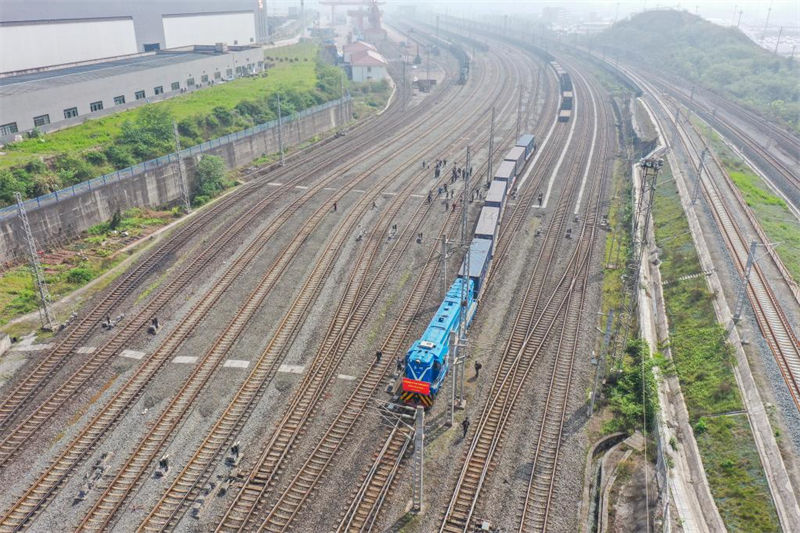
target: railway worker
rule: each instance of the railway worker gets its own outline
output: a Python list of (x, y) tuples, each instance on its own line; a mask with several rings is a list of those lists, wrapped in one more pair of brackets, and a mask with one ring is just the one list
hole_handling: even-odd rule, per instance
[(447, 212), (449, 209), (449, 203), (446, 199), (445, 201), (445, 211)]
[(457, 201), (454, 201), (452, 205), (452, 212), (454, 212), (456, 210), (457, 206)]
[(422, 168), (425, 169), (426, 167), (426, 165), (425, 160), (422, 160)]
[(446, 183), (443, 184), (443, 189), (446, 194), (448, 193), (448, 188)]
[(434, 177), (438, 179), (440, 176), (440, 170), (439, 166), (436, 166), (434, 175), (436, 176)]
[(398, 356), (396, 360), (396, 369), (398, 373), (403, 370), (404, 365), (403, 362), (403, 358), (399, 356)]
[(372, 204), (372, 209), (376, 209), (377, 207), (376, 203), (374, 200)]
[(377, 352), (376, 350), (375, 359), (376, 357), (375, 365), (380, 364), (382, 356), (382, 352), (379, 350)]
[(543, 199), (543, 193), (540, 192), (538, 195), (538, 204), (541, 208), (542, 205)]
[(334, 202), (333, 207), (333, 211), (336, 212), (337, 212), (337, 207), (338, 209), (337, 202)]
[(462, 438), (465, 438), (467, 434), (470, 425), (470, 421), (468, 415), (462, 422), (463, 435)]
[(479, 372), (482, 367), (482, 364), (478, 361), (476, 360), (474, 363), (475, 374), (475, 378), (476, 380), (479, 376)]
[(427, 203), (430, 204), (432, 200), (432, 198), (431, 193), (428, 193), (427, 198)]

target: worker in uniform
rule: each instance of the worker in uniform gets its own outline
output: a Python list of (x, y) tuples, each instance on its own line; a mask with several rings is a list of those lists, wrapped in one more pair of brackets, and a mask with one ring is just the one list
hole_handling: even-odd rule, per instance
[(463, 435), (462, 438), (465, 438), (468, 431), (470, 425), (470, 421), (468, 415), (462, 422)]
[(376, 361), (375, 360), (376, 365), (380, 363), (381, 361), (382, 356), (382, 352), (379, 350), (377, 350), (375, 355)]

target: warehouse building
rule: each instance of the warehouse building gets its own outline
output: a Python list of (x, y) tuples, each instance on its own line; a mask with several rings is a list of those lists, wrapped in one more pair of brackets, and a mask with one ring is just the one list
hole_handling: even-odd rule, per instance
[(177, 94), (259, 72), (264, 69), (263, 54), (261, 47), (227, 47), (219, 46), (194, 46), (182, 51), (151, 53), (121, 59), (37, 72), (10, 77), (0, 78), (0, 139), (6, 140), (13, 139), (15, 134), (35, 128), (48, 131), (79, 123), (90, 116), (95, 117), (123, 110), (150, 101), (159, 100)]

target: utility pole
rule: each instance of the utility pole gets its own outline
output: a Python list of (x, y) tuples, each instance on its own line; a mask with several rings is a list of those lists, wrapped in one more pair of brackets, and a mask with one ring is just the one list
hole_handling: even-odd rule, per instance
[(43, 271), (37, 254), (36, 245), (32, 233), (22, 198), (19, 192), (14, 193), (17, 204), (19, 214), (22, 224), (29, 255), (30, 265), (36, 287), (39, 297), (38, 305), (42, 329), (53, 331), (55, 329), (54, 322), (50, 307), (50, 297)]
[(739, 13), (739, 15), (736, 27), (737, 27), (737, 30), (740, 26), (741, 20), (743, 12), (743, 10), (740, 10)]
[(414, 468), (413, 511), (418, 514), (422, 508), (422, 503), (424, 483), (424, 463), (423, 459), (424, 441), (424, 408), (417, 405), (415, 415), (415, 427), (414, 454), (413, 458)]
[(284, 166), (285, 162), (284, 158), (284, 154), (282, 138), (282, 120), (281, 107), (280, 96), (278, 93), (277, 97), (278, 115), (278, 135), (280, 158), (280, 166)]
[(494, 123), (495, 115), (495, 107), (493, 106), (491, 110), (491, 118), (489, 140), (488, 154), (487, 183), (489, 185), (493, 178), (492, 168), (493, 152)]
[(704, 169), (705, 158), (706, 158), (708, 152), (708, 148), (706, 147), (701, 154), (701, 159), (695, 184), (692, 196), (692, 205), (695, 205), (699, 195), (700, 187), (702, 178), (702, 174)]
[(771, 14), (771, 10), (772, 6), (770, 5), (768, 9), (767, 15), (764, 27), (760, 41), (764, 42), (763, 41), (765, 38), (769, 23), (770, 16)]
[(176, 121), (173, 120), (173, 129), (176, 151), (176, 155), (178, 159), (178, 174), (179, 190), (182, 202), (187, 213), (190, 211), (190, 202), (186, 184), (185, 184), (183, 160), (180, 154), (181, 148), (179, 134)]
[(516, 128), (516, 132), (515, 139), (518, 139), (521, 125), (522, 98), (522, 94), (523, 88), (521, 84), (519, 87), (519, 94), (517, 114)]
[(749, 279), (753, 264), (755, 260), (755, 252), (758, 244), (757, 241), (752, 241), (750, 246), (745, 271), (735, 305), (733, 319), (734, 323), (739, 322), (744, 307)]
[(456, 403), (456, 387), (457, 379), (456, 375), (457, 371), (457, 343), (458, 343), (455, 331), (450, 330), (449, 339), (449, 350), (448, 348), (449, 365), (452, 378), (451, 395), (449, 407), (449, 427), (454, 427), (454, 414)]
[(778, 37), (777, 38), (774, 53), (776, 55), (778, 54), (778, 50), (781, 37), (782, 35), (783, 27), (782, 25), (779, 29)]
[(447, 236), (442, 234), (441, 243), (442, 269), (442, 277), (443, 299), (447, 294)]
[(339, 127), (340, 131), (343, 128), (345, 120), (344, 101), (344, 72), (343, 68), (340, 72), (340, 89), (339, 118)]
[(407, 109), (406, 108), (406, 103), (408, 99), (407, 77), (406, 74), (406, 59), (404, 55), (400, 57), (402, 57), (403, 73), (403, 110)]
[(464, 268), (461, 286), (460, 304), (461, 310), (460, 317), (458, 347), (457, 355), (458, 359), (457, 367), (460, 371), (458, 383), (458, 405), (463, 408), (464, 398), (464, 365), (468, 354), (467, 349), (467, 334), (469, 303), (469, 279), (470, 251), (467, 236), (467, 197), (470, 180), (471, 155), (469, 146), (467, 146), (465, 169), (465, 182), (463, 191), (461, 245), (467, 247), (464, 260)]

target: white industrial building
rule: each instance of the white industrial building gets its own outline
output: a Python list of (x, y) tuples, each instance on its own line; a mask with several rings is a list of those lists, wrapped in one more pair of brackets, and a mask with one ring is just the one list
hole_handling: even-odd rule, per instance
[(257, 44), (268, 40), (266, 4), (263, 0), (228, 0), (224, 3), (210, 0), (170, 0), (148, 1), (100, 0), (0, 0), (0, 139), (6, 141), (35, 127), (48, 131), (81, 122), (89, 116), (98, 116), (243, 75), (263, 70), (263, 52)]
[(109, 0), (2, 0), (0, 11), (0, 73), (17, 73), (55, 66), (68, 66), (76, 63), (193, 45), (223, 43), (229, 46), (245, 45), (268, 41), (266, 3), (262, 0), (227, 0), (223, 3), (210, 0), (182, 1), (178, 0), (140, 1)]
[(387, 67), (388, 63), (372, 44), (362, 41), (358, 41), (343, 46), (343, 60), (349, 67), (351, 79), (355, 82), (359, 83), (369, 81), (379, 81), (388, 77)]
[(39, 71), (0, 79), (0, 138), (7, 139), (17, 133), (37, 128), (47, 131), (79, 123), (91, 116), (98, 116), (125, 109), (144, 103), (261, 71), (264, 65), (262, 48), (254, 46), (225, 48), (221, 46), (197, 46), (185, 51), (150, 53), (137, 56), (64, 68)]

